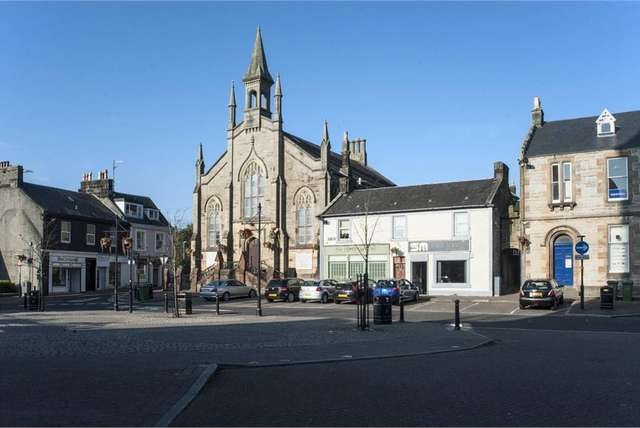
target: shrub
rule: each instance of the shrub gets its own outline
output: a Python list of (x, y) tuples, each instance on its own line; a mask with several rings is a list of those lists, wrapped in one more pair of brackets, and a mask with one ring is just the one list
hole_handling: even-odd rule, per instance
[(18, 286), (15, 284), (8, 280), (0, 280), (0, 293), (11, 293), (18, 292), (19, 290)]

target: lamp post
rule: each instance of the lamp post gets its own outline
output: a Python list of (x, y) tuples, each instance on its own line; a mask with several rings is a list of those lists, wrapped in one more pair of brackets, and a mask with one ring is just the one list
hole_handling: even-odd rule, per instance
[(162, 267), (162, 279), (163, 289), (165, 308), (165, 313), (168, 313), (168, 295), (167, 284), (165, 280), (165, 266), (168, 258), (165, 254), (165, 256), (161, 256), (160, 259)]
[[(114, 311), (119, 311), (118, 296), (118, 266), (119, 268), (118, 259), (118, 244), (119, 242), (118, 237), (119, 221), (119, 217), (118, 213), (114, 211), (115, 215), (115, 236), (111, 239), (114, 239), (116, 244), (115, 247), (115, 262), (114, 266), (115, 270), (114, 275)], [(115, 171), (118, 163), (123, 163), (123, 161), (119, 161), (113, 160), (112, 165), (112, 179), (115, 184)]]
[(128, 297), (129, 309), (129, 313), (133, 313), (133, 285), (132, 281), (133, 277), (133, 269), (135, 266), (135, 261), (132, 256), (132, 251), (133, 250), (129, 249), (128, 259), (129, 269), (129, 282)]
[(262, 309), (261, 301), (262, 297), (261, 288), (261, 202), (258, 205), (258, 238), (257, 236), (258, 244), (257, 243), (258, 249), (257, 261), (258, 269), (257, 278), (258, 284), (258, 289), (257, 312), (257, 316), (263, 316)]

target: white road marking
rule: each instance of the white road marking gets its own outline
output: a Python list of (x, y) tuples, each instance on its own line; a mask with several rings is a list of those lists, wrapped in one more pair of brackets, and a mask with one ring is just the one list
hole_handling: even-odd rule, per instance
[(465, 308), (460, 309), (460, 312), (466, 311), (465, 310), (470, 308), (479, 304), (479, 302), (475, 302), (477, 303), (471, 303), (473, 304), (463, 307)]
[(509, 314), (512, 315), (514, 314), (520, 309), (519, 306), (517, 307), (510, 312)]

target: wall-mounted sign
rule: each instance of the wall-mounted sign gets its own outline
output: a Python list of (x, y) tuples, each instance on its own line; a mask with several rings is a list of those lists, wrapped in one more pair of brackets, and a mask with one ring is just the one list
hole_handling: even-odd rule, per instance
[(312, 268), (312, 253), (310, 252), (306, 252), (302, 253), (296, 253), (295, 256), (295, 265), (296, 269), (309, 270), (313, 269)]
[(426, 241), (409, 241), (408, 251), (411, 252), (427, 252), (428, 250), (428, 242)]

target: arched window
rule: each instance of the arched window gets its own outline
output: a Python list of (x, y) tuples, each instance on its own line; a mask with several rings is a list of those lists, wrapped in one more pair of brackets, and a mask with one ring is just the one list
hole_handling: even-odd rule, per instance
[(257, 103), (257, 95), (256, 91), (251, 91), (249, 94), (249, 108), (253, 108), (256, 107)]
[(219, 203), (214, 203), (208, 215), (207, 231), (208, 233), (208, 247), (217, 247), (221, 240), (221, 231), (222, 227), (221, 212), (221, 208)]
[(297, 225), (297, 240), (298, 244), (310, 244), (312, 241), (313, 228), (312, 221), (313, 197), (310, 192), (305, 190), (300, 192), (295, 201)]
[(243, 197), (244, 217), (253, 217), (257, 215), (258, 205), (263, 203), (265, 182), (263, 171), (254, 161), (245, 169), (243, 183)]

